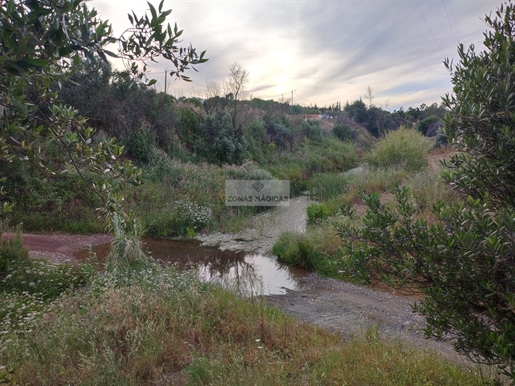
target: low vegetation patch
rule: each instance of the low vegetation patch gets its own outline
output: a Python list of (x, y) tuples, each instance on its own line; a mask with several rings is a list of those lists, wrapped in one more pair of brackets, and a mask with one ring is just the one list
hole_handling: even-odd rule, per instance
[[(202, 282), (188, 273), (180, 273), (170, 265), (165, 267), (150, 262), (128, 270), (113, 270), (95, 273), (86, 286), (61, 292), (44, 301), (33, 299), (29, 293), (3, 288), (0, 309), (2, 328), (0, 332), (0, 381), (27, 385), (54, 384), (88, 384), (103, 385), (156, 384), (225, 385), (257, 384), (270, 385), (326, 384), (412, 385), (481, 385), (483, 380), (480, 375), (440, 360), (435, 355), (381, 338), (373, 331), (348, 341), (339, 336), (299, 323), (257, 300), (244, 300), (216, 286)], [(5, 323), (13, 318), (12, 306), (19, 310), (30, 309), (18, 323)], [(38, 272), (25, 273), (36, 280)]]
[(426, 156), (430, 150), (432, 146), (431, 142), (418, 131), (414, 129), (409, 129), (402, 127), (397, 130), (389, 132), (377, 142), (372, 150), (365, 157), (366, 162), (373, 167), (385, 168), (394, 167), (401, 167), (410, 171), (417, 171), (427, 166)]

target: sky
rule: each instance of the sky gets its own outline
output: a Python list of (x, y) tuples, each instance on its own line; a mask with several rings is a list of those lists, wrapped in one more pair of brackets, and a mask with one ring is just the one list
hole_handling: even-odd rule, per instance
[[(442, 61), (446, 58), (458, 62), (457, 48), (459, 43), (482, 49), (483, 34), (487, 29), (483, 20), (486, 15), (496, 11), (502, 1), (446, 0), (302, 0), (294, 1), (264, 0), (216, 1), (212, 0), (164, 1), (164, 9), (173, 9), (167, 21), (184, 31), (181, 37), (183, 46), (193, 45), (199, 53), (204, 50), (209, 61), (196, 67), (199, 72), (189, 71), (192, 82), (174, 81), (168, 77), (167, 92), (175, 96), (205, 96), (207, 82), (222, 83), (228, 76), (230, 64), (237, 63), (249, 72), (247, 90), (252, 97), (291, 102), (305, 106), (328, 106), (338, 102), (344, 104), (361, 98), (366, 101), (367, 88), (371, 87), (374, 105), (389, 110), (393, 110), (441, 102), (441, 97), (452, 91), (451, 76)], [(109, 19), (118, 35), (130, 26), (127, 15), (133, 9), (139, 16), (148, 10), (147, 2), (142, 0), (88, 0), (88, 6), (97, 10), (102, 19)], [(157, 90), (164, 91), (164, 71), (174, 66), (162, 60), (157, 64), (151, 64), (149, 78), (157, 78)], [(152, 4), (157, 8), (159, 1), (151, 0)]]

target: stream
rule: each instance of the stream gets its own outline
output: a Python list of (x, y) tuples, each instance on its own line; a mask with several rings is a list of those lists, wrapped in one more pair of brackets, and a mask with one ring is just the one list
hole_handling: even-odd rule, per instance
[[(205, 281), (217, 283), (245, 297), (259, 295), (278, 295), (285, 294), (289, 291), (299, 291), (305, 288), (310, 272), (279, 263), (276, 257), (269, 253), (274, 243), (283, 231), (303, 232), (306, 227), (306, 207), (309, 201), (304, 196), (293, 199), (289, 207), (278, 207), (253, 217), (252, 225), (235, 234), (219, 233), (198, 236), (196, 240), (175, 240), (144, 238), (142, 241), (144, 249), (151, 257), (162, 262), (176, 264), (180, 269), (196, 271)], [(93, 250), (99, 258), (105, 257), (109, 251), (110, 243), (93, 246)], [(77, 259), (85, 259), (88, 255), (87, 249), (74, 254)]]
[[(306, 227), (306, 208), (309, 202), (305, 196), (292, 199), (290, 207), (280, 207), (255, 215), (251, 225), (236, 233), (219, 233), (199, 236), (194, 240), (187, 241), (143, 239), (144, 247), (153, 258), (178, 265), (183, 269), (195, 270), (203, 279), (218, 283), (244, 296), (262, 295), (267, 304), (274, 306), (299, 320), (322, 328), (340, 333), (344, 337), (360, 334), (370, 328), (376, 328), (383, 336), (401, 340), (417, 347), (429, 348), (458, 363), (469, 364), (464, 358), (457, 355), (449, 343), (425, 338), (423, 331), (426, 324), (422, 316), (413, 313), (411, 305), (421, 299), (377, 290), (323, 277), (313, 272), (309, 272), (282, 265), (269, 252), (282, 231), (303, 232)], [(105, 236), (92, 238), (75, 236), (56, 236), (52, 238), (24, 234), (24, 241), (34, 237), (33, 246), (38, 245), (45, 255), (49, 255), (49, 251), (57, 251), (55, 259), (67, 256), (62, 253), (73, 249), (66, 246), (73, 240), (75, 247), (93, 244), (98, 257), (105, 256), (108, 252), (110, 244), (106, 243)], [(72, 260), (88, 258), (88, 250), (82, 250), (74, 255)], [(53, 239), (50, 246), (45, 245)]]

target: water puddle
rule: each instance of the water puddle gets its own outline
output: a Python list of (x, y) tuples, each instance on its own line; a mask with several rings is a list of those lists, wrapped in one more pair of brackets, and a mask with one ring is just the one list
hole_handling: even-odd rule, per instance
[[(228, 251), (222, 251), (216, 248), (200, 246), (197, 241), (181, 241), (144, 238), (143, 242), (144, 248), (154, 259), (168, 263), (173, 263), (185, 270), (194, 270), (204, 279), (208, 281), (218, 283), (235, 291), (244, 296), (258, 295), (283, 294), (288, 290), (300, 290), (305, 282), (304, 278), (310, 273), (306, 271), (290, 267), (279, 263), (274, 256)], [(109, 251), (110, 244), (96, 245), (93, 250), (101, 260), (106, 257)], [(79, 259), (87, 259), (88, 251), (83, 249), (74, 256)]]

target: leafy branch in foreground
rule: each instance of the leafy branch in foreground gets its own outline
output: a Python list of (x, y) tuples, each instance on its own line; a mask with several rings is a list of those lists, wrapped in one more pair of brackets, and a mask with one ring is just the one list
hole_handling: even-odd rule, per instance
[[(134, 26), (118, 38), (113, 36), (112, 25), (99, 19), (96, 11), (87, 8), (84, 0), (48, 0), (42, 1), (20, 0), (9, 0), (0, 9), (0, 115), (0, 164), (7, 164), (17, 160), (26, 161), (40, 169), (52, 173), (88, 170), (106, 176), (105, 188), (114, 177), (118, 181), (140, 182), (140, 172), (129, 162), (120, 163), (119, 158), (124, 149), (113, 140), (96, 138), (92, 129), (88, 127), (85, 119), (77, 115), (76, 111), (60, 104), (57, 88), (71, 77), (83, 59), (95, 62), (99, 58), (107, 62), (107, 56), (122, 58), (135, 80), (141, 80), (147, 67), (146, 61), (162, 57), (173, 63), (176, 69), (170, 74), (188, 80), (182, 73), (194, 65), (206, 62), (203, 51), (199, 56), (193, 47), (181, 48), (177, 47), (182, 31), (163, 24), (171, 11), (162, 11), (163, 0), (157, 9), (149, 3), (151, 16), (145, 15), (139, 19), (134, 13), (128, 17)], [(106, 47), (114, 42), (119, 44), (118, 54), (108, 51)], [(60, 151), (60, 157), (51, 157), (50, 150), (57, 147)], [(12, 208), (4, 202), (4, 211)]]
[(398, 189), (395, 193), (399, 205), (396, 211), (381, 204), (378, 197), (366, 198), (369, 209), (363, 220), (363, 227), (358, 229), (345, 224), (337, 229), (347, 246), (348, 264), (366, 278), (392, 279), (401, 284), (410, 281), (422, 282), (421, 290), (427, 295), (414, 309), (425, 316), (428, 324), (426, 333), (441, 339), (453, 339), (457, 350), (480, 362), (498, 365), (503, 372), (515, 382), (515, 178), (515, 77), (515, 7), (510, 1), (500, 7), (494, 19), (488, 16), (484, 20), (491, 29), (484, 34), (486, 51), (477, 54), (472, 46), (466, 52), (462, 45), (458, 50), (461, 61), (454, 68), (446, 61), (447, 68), (451, 69), (454, 95), (442, 98), (449, 111), (445, 119), (446, 133), (450, 141), (459, 152), (446, 163), (450, 170), (443, 173), (442, 177), (467, 198), (454, 203), (439, 203), (433, 209), (435, 220), (431, 223), (415, 215), (415, 205), (407, 189)]

